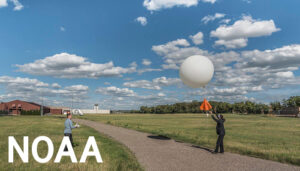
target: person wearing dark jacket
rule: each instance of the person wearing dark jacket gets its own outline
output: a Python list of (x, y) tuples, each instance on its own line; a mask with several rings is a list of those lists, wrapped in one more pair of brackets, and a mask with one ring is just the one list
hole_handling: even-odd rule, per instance
[(216, 115), (217, 118), (216, 119), (214, 115), (211, 115), (213, 119), (213, 120), (217, 122), (216, 131), (218, 135), (218, 137), (215, 150), (214, 153), (218, 153), (219, 147), (220, 149), (220, 153), (224, 153), (223, 141), (225, 134), (225, 130), (224, 126), (225, 118), (224, 119), (223, 115)]

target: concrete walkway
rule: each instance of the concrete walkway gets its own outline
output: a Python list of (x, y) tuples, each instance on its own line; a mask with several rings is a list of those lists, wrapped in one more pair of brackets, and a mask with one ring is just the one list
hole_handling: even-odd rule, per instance
[(280, 163), (236, 154), (231, 153), (219, 154), (212, 154), (206, 149), (189, 144), (177, 142), (171, 139), (170, 139), (136, 131), (92, 121), (76, 119), (74, 121), (92, 128), (100, 132), (109, 136), (127, 146), (135, 155), (140, 163), (146, 170), (157, 171), (198, 171), (215, 171), (217, 170), (226, 171), (286, 171), (294, 170), (300, 171), (300, 167)]

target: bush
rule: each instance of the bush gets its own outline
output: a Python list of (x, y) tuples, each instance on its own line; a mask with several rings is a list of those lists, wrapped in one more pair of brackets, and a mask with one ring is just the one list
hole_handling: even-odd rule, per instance
[(0, 110), (0, 114), (8, 114), (8, 111), (4, 110)]
[(23, 110), (21, 111), (21, 115), (40, 115), (40, 110), (31, 110), (27, 111)]

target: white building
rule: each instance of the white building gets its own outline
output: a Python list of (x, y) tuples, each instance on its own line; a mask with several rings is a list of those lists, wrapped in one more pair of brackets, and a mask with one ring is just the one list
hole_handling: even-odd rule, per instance
[(99, 109), (99, 108), (98, 104), (95, 104), (94, 107), (94, 109), (81, 109), (81, 112), (84, 114), (109, 114), (112, 112), (109, 110)]

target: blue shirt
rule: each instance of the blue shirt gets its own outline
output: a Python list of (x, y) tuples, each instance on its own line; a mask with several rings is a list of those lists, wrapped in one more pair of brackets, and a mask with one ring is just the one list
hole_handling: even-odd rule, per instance
[(66, 119), (65, 123), (65, 127), (64, 131), (65, 135), (67, 133), (71, 134), (72, 133), (72, 129), (76, 128), (74, 127), (72, 122), (69, 118), (67, 119)]

